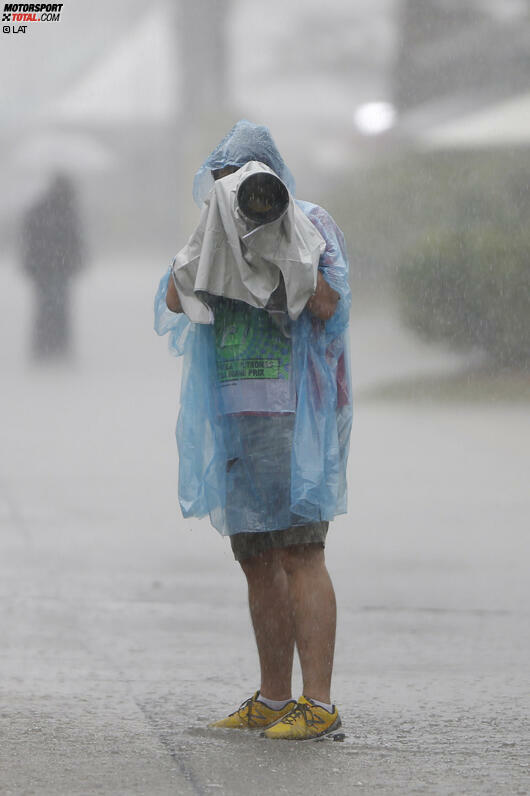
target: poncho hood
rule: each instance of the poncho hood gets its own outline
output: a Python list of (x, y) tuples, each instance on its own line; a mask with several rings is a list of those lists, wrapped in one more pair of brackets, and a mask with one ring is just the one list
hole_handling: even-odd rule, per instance
[(291, 194), (295, 195), (295, 181), (277, 148), (268, 127), (256, 124), (246, 120), (239, 120), (206, 159), (195, 175), (193, 189), (193, 197), (198, 207), (202, 206), (214, 183), (212, 171), (229, 166), (241, 167), (250, 161), (258, 161), (270, 167), (285, 184)]

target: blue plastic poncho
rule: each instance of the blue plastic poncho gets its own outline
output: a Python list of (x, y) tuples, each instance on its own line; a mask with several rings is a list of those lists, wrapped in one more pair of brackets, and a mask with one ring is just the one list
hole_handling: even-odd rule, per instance
[[(352, 401), (347, 327), (351, 300), (348, 278), (348, 262), (342, 233), (328, 213), (317, 205), (297, 200), (299, 206), (324, 238), (326, 246), (318, 268), (340, 297), (334, 316), (324, 323), (305, 309), (268, 351), (265, 366), (289, 361), (289, 386), (280, 391), (264, 378), (252, 400), (264, 405), (240, 406), (236, 412), (225, 406), (234, 374), (232, 360), (224, 361), (220, 341), (240, 333), (230, 323), (219, 329), (218, 318), (213, 325), (191, 323), (186, 315), (170, 312), (165, 301), (170, 269), (162, 279), (155, 299), (155, 329), (159, 335), (169, 333), (169, 348), (175, 356), (184, 355), (180, 408), (176, 433), (179, 455), (179, 500), (184, 517), (209, 515), (212, 523), (222, 535), (253, 531), (270, 531), (323, 520), (328, 521), (347, 510), (346, 468), (352, 417)], [(198, 171), (194, 183), (194, 198), (201, 203), (213, 185), (212, 170), (257, 160), (271, 167), (293, 193), (295, 182), (277, 150), (268, 129), (242, 120), (231, 130)], [(246, 326), (267, 333), (267, 311), (244, 306)], [(241, 307), (228, 306), (219, 316), (241, 315)], [(254, 384), (257, 370), (236, 374)], [(254, 359), (247, 359), (250, 368), (256, 364)]]

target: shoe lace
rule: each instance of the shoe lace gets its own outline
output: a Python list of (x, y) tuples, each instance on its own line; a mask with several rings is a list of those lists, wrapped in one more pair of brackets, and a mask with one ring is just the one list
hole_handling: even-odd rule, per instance
[(316, 719), (311, 705), (303, 703), (297, 703), (295, 707), (289, 714), (282, 719), (283, 723), (286, 723), (290, 725), (294, 724), (298, 718), (302, 717), (307, 726), (312, 726), (323, 723), (317, 717)]
[[(242, 720), (246, 720), (247, 723), (250, 727), (252, 715), (252, 705), (255, 700), (255, 694), (250, 697), (242, 702), (240, 706), (237, 711), (238, 715)], [(246, 716), (245, 714), (246, 709)]]

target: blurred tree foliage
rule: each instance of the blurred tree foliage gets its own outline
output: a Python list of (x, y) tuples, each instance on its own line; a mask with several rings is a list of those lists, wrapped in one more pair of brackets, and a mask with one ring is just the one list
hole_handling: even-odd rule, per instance
[(406, 259), (398, 271), (397, 280), (403, 315), (408, 325), (426, 339), (448, 343), (455, 348), (463, 349), (475, 346), (485, 350), (500, 364), (530, 367), (530, 236), (526, 230), (517, 231), (495, 226), (475, 227), (471, 230), (462, 229), (429, 235), (410, 259)]
[(498, 362), (528, 367), (530, 362), (530, 152), (522, 147), (504, 150), (440, 152), (411, 154), (350, 175), (331, 194), (328, 205), (345, 231), (351, 254), (353, 279), (386, 284), (391, 278), (396, 284), (404, 318), (409, 325), (425, 339), (446, 342), (455, 348), (482, 347)]

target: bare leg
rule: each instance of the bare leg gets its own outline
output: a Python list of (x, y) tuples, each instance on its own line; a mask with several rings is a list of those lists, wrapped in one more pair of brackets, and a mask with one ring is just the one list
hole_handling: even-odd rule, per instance
[(331, 703), (330, 692), (336, 629), (336, 601), (332, 583), (325, 564), (324, 550), (320, 545), (314, 544), (288, 546), (281, 551), (283, 567), (287, 575), (290, 601), (293, 611), (296, 643), (303, 675), (303, 694), (326, 703)]
[(250, 612), (257, 644), (261, 671), (261, 680), (260, 693), (267, 698), (274, 700), (290, 699), (291, 695), (291, 683), (294, 648), (294, 629), (292, 613), (290, 606), (286, 574), (275, 549), (240, 562), (247, 578)]

